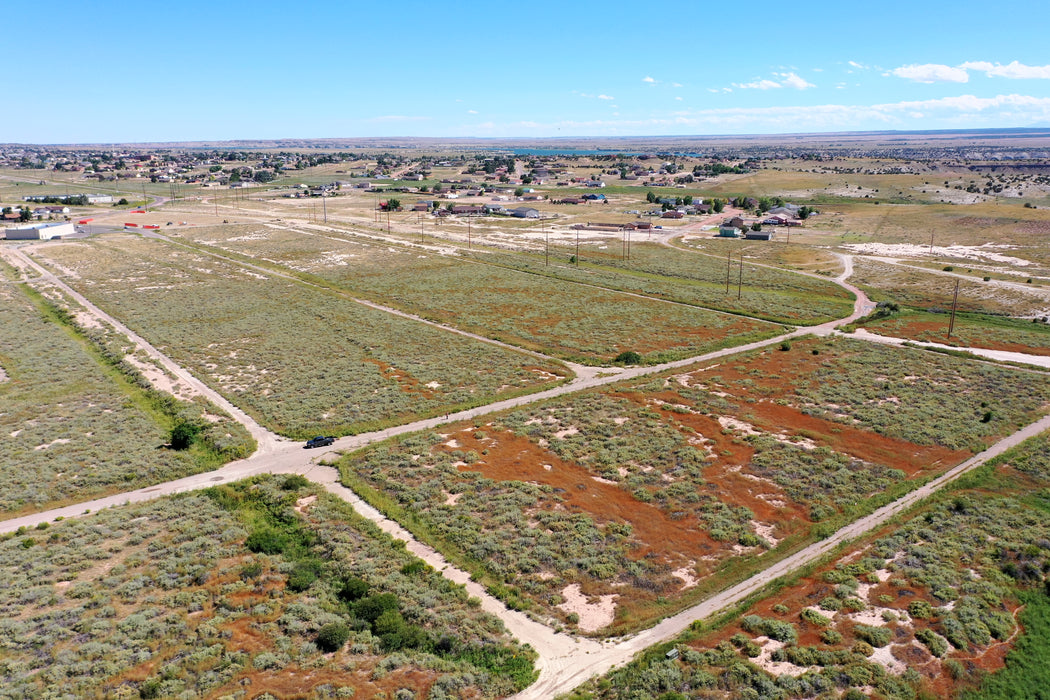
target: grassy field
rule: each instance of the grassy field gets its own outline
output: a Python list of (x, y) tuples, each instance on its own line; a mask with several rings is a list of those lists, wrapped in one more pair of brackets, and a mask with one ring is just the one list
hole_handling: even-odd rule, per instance
[(638, 352), (646, 363), (656, 363), (768, 337), (781, 331), (777, 326), (682, 305), (638, 297), (431, 252), (268, 227), (222, 227), (184, 232), (195, 240), (277, 263), (325, 280), (358, 295), (453, 326), (544, 353), (590, 364), (607, 364), (624, 351)]
[(475, 599), (412, 556), (341, 502), (308, 486), (301, 477), (274, 477), (216, 487), (206, 492), (105, 511), (86, 518), (13, 534), (0, 542), (4, 586), (0, 596), (0, 645), (0, 697), (41, 697), (60, 688), (72, 697), (218, 697), (236, 695), (248, 684), (279, 697), (402, 697), (404, 690), (429, 698), (493, 698), (505, 696), (532, 681), (532, 653), (509, 637), (497, 619), (479, 610)]
[[(727, 697), (803, 698), (817, 696), (911, 698), (917, 697), (1040, 698), (1044, 674), (1040, 661), (1047, 645), (1045, 573), (1050, 567), (1050, 467), (1050, 442), (1045, 435), (1030, 441), (925, 503), (902, 522), (888, 526), (840, 555), (835, 561), (793, 579), (760, 600), (730, 612), (707, 627), (696, 626), (673, 643), (656, 647), (638, 660), (576, 691), (570, 698)], [(677, 659), (667, 658), (666, 651), (677, 649)]]
[[(421, 434), (358, 452), (340, 462), (344, 481), (386, 512), (477, 574), (514, 607), (530, 608), (588, 633), (617, 634), (637, 629), (679, 609), (755, 567), (820, 536), (953, 465), (1039, 414), (1050, 397), (1050, 384), (1015, 371), (969, 365), (955, 358), (840, 339), (797, 341), (788, 351), (770, 350), (732, 358), (721, 364), (555, 400), (496, 416), (484, 424), (454, 423), (443, 434)], [(567, 603), (579, 592), (591, 598), (582, 613)]]
[(225, 459), (203, 446), (183, 451), (168, 449), (171, 429), (180, 416), (199, 421), (205, 411), (214, 418), (206, 430), (214, 445), (225, 444), (241, 457), (252, 449), (245, 447), (250, 440), (241, 427), (219, 414), (213, 407), (176, 402), (149, 391), (108, 364), (100, 349), (72, 327), (71, 319), (57, 311), (42, 296), (20, 285), (0, 283), (0, 435), (0, 478), (0, 512), (14, 514), (163, 482), (216, 467)]
[(238, 266), (158, 241), (117, 235), (91, 242), (48, 247), (45, 259), (70, 272), (66, 280), (273, 430), (295, 437), (324, 433), (344, 434), (490, 401), (497, 397), (532, 391), (558, 380), (566, 371), (555, 365), (364, 307), (323, 290), (245, 270)]

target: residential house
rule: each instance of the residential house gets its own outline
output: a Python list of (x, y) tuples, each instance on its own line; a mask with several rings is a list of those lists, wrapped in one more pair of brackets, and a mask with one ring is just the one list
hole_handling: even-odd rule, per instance
[(518, 218), (535, 219), (541, 218), (538, 210), (530, 207), (519, 207), (510, 211), (511, 215)]

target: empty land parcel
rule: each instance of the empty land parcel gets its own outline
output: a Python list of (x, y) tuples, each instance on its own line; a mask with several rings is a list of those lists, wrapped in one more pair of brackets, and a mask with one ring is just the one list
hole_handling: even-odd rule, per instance
[(533, 391), (560, 379), (567, 371), (558, 365), (368, 308), (331, 292), (256, 271), (156, 240), (122, 237), (39, 249), (40, 259), (53, 261), (69, 272), (66, 281), (207, 382), (270, 429), (296, 437), (322, 432), (343, 434), (486, 403), (497, 398)]
[[(0, 284), (0, 465), (0, 512), (15, 513), (171, 480), (213, 467), (215, 463), (196, 451), (177, 452), (166, 448), (173, 415), (159, 409), (154, 398), (101, 361), (98, 352), (37, 294), (16, 284)], [(243, 438), (243, 430), (216, 416), (224, 428)]]
[[(709, 697), (742, 697), (797, 698), (853, 690), (856, 697), (873, 693), (886, 698), (940, 697), (997, 698), (1038, 697), (1048, 682), (1045, 660), (1050, 606), (1041, 582), (1050, 563), (1050, 440), (1045, 434), (1029, 441), (919, 506), (901, 523), (883, 528), (845, 551), (837, 560), (802, 575), (755, 604), (728, 613), (709, 627), (696, 627), (671, 644), (660, 645), (627, 666), (583, 687), (573, 698), (636, 699), (652, 697), (668, 688)], [(666, 656), (670, 648), (677, 649), (677, 659)]]
[(722, 363), (553, 400), (498, 415), (483, 423), (450, 425), (443, 433), (420, 434), (356, 452), (340, 463), (346, 483), (481, 577), (512, 606), (532, 609), (588, 633), (613, 634), (638, 629), (806, 543), (943, 471), (1040, 414), (1050, 398), (1050, 381), (1023, 372), (966, 362), (955, 358), (838, 338), (796, 341), (788, 351), (766, 350), (725, 358)]
[[(186, 234), (196, 240), (279, 264), (323, 279), (360, 296), (475, 333), (548, 354), (587, 364), (610, 364), (621, 352), (634, 351), (650, 363), (672, 360), (776, 335), (782, 330), (775, 325), (657, 299), (645, 298), (598, 287), (609, 279), (590, 279), (588, 273), (571, 277), (591, 284), (580, 284), (554, 276), (562, 273), (535, 274), (485, 262), (490, 256), (464, 259), (454, 251), (447, 255), (429, 248), (394, 246), (381, 242), (258, 226), (231, 231), (227, 229), (196, 229)], [(667, 279), (667, 285), (689, 286), (688, 280)]]
[(509, 637), (498, 620), (479, 609), (463, 590), (420, 562), (338, 500), (311, 487), (300, 477), (266, 477), (193, 494), (102, 511), (87, 519), (63, 522), (0, 542), (0, 569), (6, 584), (0, 592), (1, 696), (39, 697), (57, 688), (76, 697), (218, 697), (260, 687), (279, 697), (351, 697), (393, 696), (403, 688), (420, 697), (502, 697), (532, 681), (532, 652)]

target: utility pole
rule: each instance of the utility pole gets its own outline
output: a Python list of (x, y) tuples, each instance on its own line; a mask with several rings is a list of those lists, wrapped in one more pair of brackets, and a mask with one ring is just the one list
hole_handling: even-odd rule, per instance
[(327, 224), (327, 220), (326, 197), (326, 192), (322, 189), (322, 201), (323, 207), (324, 223)]
[(743, 257), (741, 252), (739, 263), (738, 289), (738, 300), (741, 299), (742, 293), (742, 285), (743, 263)]
[(931, 233), (929, 251), (932, 255), (933, 252), (934, 238), (934, 234), (932, 231)]
[(419, 215), (420, 233), (420, 243), (423, 244), (424, 240), (424, 236), (423, 219), (422, 214)]
[(545, 266), (549, 266), (549, 240), (550, 226), (545, 231)]
[(958, 294), (959, 292), (960, 280), (957, 279), (954, 295), (949, 327), (947, 335), (947, 338), (950, 339), (954, 328), (954, 323), (956, 314)]
[(579, 228), (576, 231), (576, 244), (575, 261), (575, 265), (579, 268)]
[(727, 265), (726, 288), (726, 295), (728, 296), (730, 292), (730, 284), (731, 262), (731, 251), (727, 256)]

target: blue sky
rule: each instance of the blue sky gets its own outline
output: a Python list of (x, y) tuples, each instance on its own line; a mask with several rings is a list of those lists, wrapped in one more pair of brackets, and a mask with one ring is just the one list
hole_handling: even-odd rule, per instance
[(14, 0), (5, 15), (18, 18), (4, 38), (10, 97), (0, 115), (0, 142), (59, 143), (391, 136), (537, 137), (736, 134), (1050, 126), (1050, 53), (1043, 48), (1050, 21), (1045, 1), (985, 2), (767, 2), (727, 3), (685, 2), (454, 2), (404, 0), (394, 3), (185, 0), (174, 3), (54, 0), (43, 5)]

